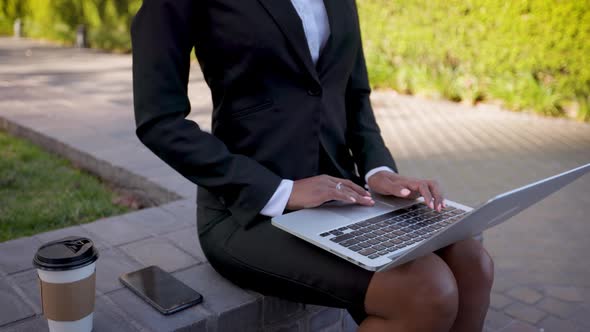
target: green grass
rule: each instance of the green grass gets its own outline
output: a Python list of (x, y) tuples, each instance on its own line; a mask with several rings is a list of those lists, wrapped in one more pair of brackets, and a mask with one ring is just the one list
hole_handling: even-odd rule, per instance
[(474, 103), (483, 100), (499, 100), (508, 108), (515, 110), (525, 109), (552, 116), (563, 116), (568, 109), (577, 110), (577, 119), (590, 121), (590, 0), (522, 0), (508, 1), (486, 0), (455, 0), (439, 1), (417, 0), (358, 0), (366, 55), (372, 84), (377, 87), (385, 87), (411, 94), (418, 94)]
[(74, 167), (67, 161), (43, 151), (39, 148), (26, 141), (12, 137), (0, 130), (0, 242), (11, 239), (96, 220), (100, 218), (128, 212), (129, 208), (111, 203), (118, 196), (98, 179)]

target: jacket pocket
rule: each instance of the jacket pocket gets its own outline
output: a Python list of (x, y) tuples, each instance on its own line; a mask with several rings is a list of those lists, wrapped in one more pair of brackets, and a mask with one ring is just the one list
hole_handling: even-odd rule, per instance
[(229, 116), (230, 120), (235, 120), (242, 119), (263, 111), (271, 109), (273, 105), (273, 101), (269, 99), (261, 103), (255, 105), (240, 109), (231, 113)]

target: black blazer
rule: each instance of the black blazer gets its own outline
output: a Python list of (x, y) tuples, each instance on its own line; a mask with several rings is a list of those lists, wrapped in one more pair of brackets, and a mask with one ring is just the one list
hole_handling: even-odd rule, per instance
[[(332, 33), (315, 66), (312, 61), (301, 22), (290, 0), (145, 0), (132, 22), (133, 82), (135, 115), (138, 137), (147, 147), (184, 176), (214, 196), (220, 207), (227, 209), (240, 223), (247, 224), (256, 218), (283, 179), (296, 180), (317, 175), (326, 171), (319, 168), (321, 153), (332, 163), (333, 175), (362, 183), (364, 174), (373, 167), (388, 166), (397, 170), (393, 159), (383, 141), (369, 101), (370, 90), (361, 42), (358, 17), (354, 0), (324, 0)], [(201, 131), (197, 124), (184, 118), (191, 111), (187, 93), (191, 50), (193, 46), (206, 81), (211, 90), (214, 109), (212, 115), (212, 134)], [(199, 204), (212, 204), (213, 200), (199, 192)]]

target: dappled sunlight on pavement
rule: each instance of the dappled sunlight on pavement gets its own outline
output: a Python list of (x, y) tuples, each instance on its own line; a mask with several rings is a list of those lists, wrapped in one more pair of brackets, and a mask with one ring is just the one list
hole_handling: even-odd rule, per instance
[[(436, 179), (442, 184), (448, 198), (474, 206), (500, 193), (583, 164), (590, 162), (590, 125), (572, 121), (504, 111), (494, 105), (472, 106), (399, 95), (393, 92), (373, 91), (373, 106), (385, 141), (392, 152), (403, 174)], [(192, 193), (194, 187), (152, 156), (136, 139), (134, 129), (130, 55), (115, 55), (97, 51), (60, 48), (29, 41), (0, 38), (0, 116), (36, 128), (57, 139), (67, 134), (69, 139), (76, 138), (77, 147), (105, 160), (126, 154), (119, 167), (132, 169), (140, 163), (153, 162), (155, 166), (138, 171), (141, 175), (180, 193)], [(590, 236), (590, 174), (505, 223), (485, 233), (484, 241), (496, 261), (496, 280), (487, 327), (488, 331), (528, 331), (585, 331), (590, 330)], [(211, 128), (211, 97), (195, 61), (188, 89), (193, 112), (188, 116), (206, 130)]]

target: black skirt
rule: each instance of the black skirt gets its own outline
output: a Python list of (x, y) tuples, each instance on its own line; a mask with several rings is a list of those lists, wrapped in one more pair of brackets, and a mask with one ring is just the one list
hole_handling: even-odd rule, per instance
[(228, 212), (200, 206), (197, 210), (198, 225), (200, 242), (203, 250), (212, 267), (223, 276), (240, 287), (253, 290), (263, 294), (277, 297), (296, 302), (347, 309), (355, 321), (359, 324), (367, 317), (364, 307), (364, 300), (373, 272), (361, 268), (341, 258), (292, 235), (271, 225), (270, 218), (261, 217), (246, 228), (240, 225)]

